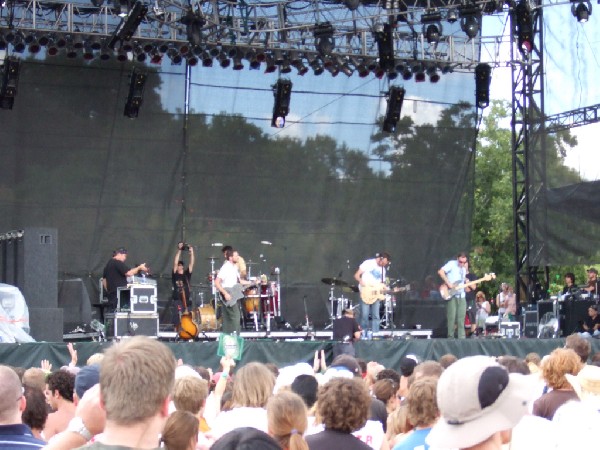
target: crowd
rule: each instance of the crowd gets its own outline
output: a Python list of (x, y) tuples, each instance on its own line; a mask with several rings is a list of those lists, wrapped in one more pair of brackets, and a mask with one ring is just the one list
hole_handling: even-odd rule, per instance
[(436, 361), (421, 361), (416, 355), (404, 355), (398, 367), (385, 367), (373, 361), (367, 363), (348, 355), (338, 355), (328, 367), (322, 354), (316, 356), (313, 366), (303, 362), (283, 368), (251, 361), (238, 369), (231, 358), (222, 358), (220, 368), (193, 367), (177, 361), (168, 346), (146, 337), (135, 337), (114, 344), (101, 354), (93, 355), (83, 367), (78, 367), (76, 351), (69, 345), (72, 363), (54, 371), (47, 362), (28, 370), (0, 365), (0, 449), (16, 450), (42, 448), (60, 450), (83, 447), (90, 450), (155, 449), (181, 450), (214, 449), (356, 450), (465, 449), (567, 449), (595, 446), (600, 419), (600, 354), (591, 355), (590, 341), (576, 334), (567, 338), (565, 348), (558, 348), (542, 358), (532, 352), (527, 358), (474, 356), (459, 359), (449, 353)]

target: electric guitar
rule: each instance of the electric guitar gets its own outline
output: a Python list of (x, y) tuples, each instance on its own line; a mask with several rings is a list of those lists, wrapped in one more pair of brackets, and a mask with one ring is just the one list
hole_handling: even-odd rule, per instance
[(231, 287), (226, 287), (222, 288), (232, 297), (229, 301), (226, 301), (220, 292), (219, 295), (221, 301), (225, 306), (230, 307), (235, 306), (237, 302), (241, 299), (245, 297), (244, 291), (250, 288), (258, 286), (261, 283), (260, 282), (243, 285), (239, 282)]
[(439, 287), (439, 291), (442, 298), (447, 301), (451, 299), (455, 295), (460, 292), (463, 288), (474, 286), (484, 281), (489, 281), (496, 278), (495, 273), (489, 273), (483, 277), (473, 281), (457, 285), (456, 287), (450, 288), (444, 283)]
[(385, 299), (385, 295), (397, 293), (410, 290), (410, 284), (403, 287), (398, 287), (391, 289), (384, 283), (382, 282), (363, 286), (360, 286), (360, 296), (363, 303), (370, 305), (376, 301)]

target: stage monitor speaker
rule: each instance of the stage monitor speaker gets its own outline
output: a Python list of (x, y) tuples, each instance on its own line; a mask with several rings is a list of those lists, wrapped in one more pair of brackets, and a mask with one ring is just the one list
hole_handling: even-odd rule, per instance
[(536, 338), (538, 333), (538, 328), (539, 320), (537, 311), (524, 311), (523, 318), (524, 322), (523, 329), (523, 333), (524, 337), (531, 338)]
[(394, 322), (397, 329), (404, 328), (412, 329), (419, 323), (422, 329), (433, 329), (432, 337), (437, 338), (442, 338), (447, 336), (447, 325), (446, 302), (435, 300), (398, 300), (395, 312)]
[(57, 285), (58, 273), (58, 245), (57, 228), (24, 228), (21, 237), (3, 241), (1, 250), (2, 270), (1, 269), (2, 282), (16, 286), (20, 289), (29, 308), (56, 308), (58, 304), (58, 289)]
[(316, 329), (322, 329), (329, 321), (329, 313), (327, 307), (326, 300), (323, 296), (319, 285), (304, 283), (299, 283), (283, 288), (281, 293), (282, 299), (280, 299), (281, 313), (286, 322), (290, 323), (294, 328), (304, 324), (306, 320), (304, 306), (305, 301), (309, 320), (313, 324)]
[(79, 279), (60, 280), (58, 294), (58, 307), (63, 309), (64, 326), (63, 330), (65, 334), (70, 332), (79, 326), (83, 328), (91, 322), (91, 304), (89, 296), (84, 284), (83, 279)]

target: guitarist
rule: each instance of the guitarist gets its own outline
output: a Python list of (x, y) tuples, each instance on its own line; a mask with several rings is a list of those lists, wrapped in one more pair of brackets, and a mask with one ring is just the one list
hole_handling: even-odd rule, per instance
[[(466, 338), (464, 324), (466, 312), (465, 288), (458, 290), (451, 298), (447, 300), (447, 338), (454, 338), (454, 330), (456, 326), (458, 338)], [(449, 289), (453, 289), (466, 281), (468, 259), (466, 253), (462, 252), (457, 255), (457, 259), (448, 261), (441, 269), (437, 272)]]
[[(359, 283), (359, 290), (365, 286), (386, 282), (387, 268), (391, 259), (389, 253), (385, 252), (381, 252), (376, 254), (375, 258), (365, 260), (359, 267), (354, 276), (355, 280)], [(360, 323), (361, 329), (365, 332), (370, 329), (374, 332), (378, 332), (380, 328), (380, 299), (370, 305), (366, 303), (361, 299), (360, 304)], [(371, 316), (371, 327), (369, 327), (369, 313)]]
[[(193, 247), (183, 242), (179, 242), (173, 263), (172, 280), (172, 294), (173, 306), (171, 316), (176, 330), (179, 325), (180, 319), (180, 315), (183, 310), (182, 292), (185, 295), (186, 303), (191, 306), (190, 297), (190, 283), (195, 261), (195, 257)], [(186, 269), (184, 262), (181, 258), (182, 251), (189, 251), (189, 263)]]
[(215, 286), (221, 294), (222, 302), (222, 311), (223, 325), (222, 329), (223, 333), (231, 334), (235, 332), (239, 334), (241, 330), (241, 316), (238, 302), (237, 301), (232, 305), (228, 306), (224, 303), (232, 301), (232, 295), (225, 289), (231, 288), (237, 284), (247, 285), (252, 284), (245, 280), (241, 280), (237, 264), (239, 260), (239, 255), (237, 251), (232, 248), (223, 251), (226, 260), (220, 269), (215, 279)]

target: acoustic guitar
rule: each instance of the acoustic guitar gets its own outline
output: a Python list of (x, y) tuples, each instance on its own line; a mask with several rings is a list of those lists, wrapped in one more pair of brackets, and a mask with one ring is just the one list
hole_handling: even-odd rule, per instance
[(195, 339), (198, 335), (199, 330), (198, 325), (193, 319), (192, 314), (188, 310), (185, 290), (182, 286), (180, 289), (180, 295), (184, 306), (184, 310), (180, 318), (179, 333), (179, 337), (186, 340)]
[(403, 287), (398, 287), (391, 289), (384, 283), (382, 282), (380, 283), (371, 284), (363, 286), (360, 286), (360, 296), (363, 303), (370, 305), (376, 301), (385, 299), (386, 295), (402, 292), (410, 290), (410, 284)]
[(455, 295), (460, 292), (463, 288), (474, 286), (484, 281), (489, 281), (496, 278), (495, 273), (488, 273), (483, 277), (473, 281), (457, 285), (456, 287), (450, 288), (444, 283), (439, 287), (439, 291), (442, 298), (447, 301), (451, 299)]

